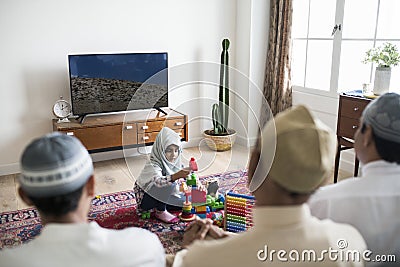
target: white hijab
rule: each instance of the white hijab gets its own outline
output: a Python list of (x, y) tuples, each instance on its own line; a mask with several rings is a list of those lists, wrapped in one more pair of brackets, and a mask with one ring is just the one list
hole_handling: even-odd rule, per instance
[[(177, 172), (182, 169), (181, 156), (182, 152), (181, 137), (174, 131), (167, 127), (163, 127), (157, 136), (152, 148), (151, 152), (150, 157), (147, 161), (144, 168), (138, 178), (137, 182), (142, 189), (146, 191), (151, 186), (151, 182), (154, 177), (159, 177), (173, 174)], [(179, 153), (177, 159), (172, 163), (167, 160), (165, 156), (165, 151), (168, 146), (173, 144), (179, 147), (178, 152)]]

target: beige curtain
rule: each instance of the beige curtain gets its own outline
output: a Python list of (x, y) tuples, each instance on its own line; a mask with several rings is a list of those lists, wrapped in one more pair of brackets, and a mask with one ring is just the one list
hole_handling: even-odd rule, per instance
[[(266, 74), (263, 93), (271, 109), (272, 114), (274, 115), (292, 106), (291, 70), (291, 37), (292, 15), (292, 0), (270, 0), (270, 15), (269, 38), (266, 67)], [(269, 118), (271, 114), (263, 114), (261, 121), (261, 128)]]

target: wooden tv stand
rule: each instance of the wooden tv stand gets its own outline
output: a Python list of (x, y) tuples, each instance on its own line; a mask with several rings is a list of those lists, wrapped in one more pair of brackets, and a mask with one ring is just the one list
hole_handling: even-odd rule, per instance
[(101, 152), (126, 148), (133, 148), (153, 144), (158, 133), (165, 126), (171, 128), (181, 136), (183, 141), (188, 141), (188, 119), (186, 115), (169, 108), (162, 108), (169, 115), (165, 115), (156, 110), (151, 109), (147, 110), (130, 111), (125, 113), (107, 114), (87, 116), (84, 122), (80, 123), (72, 118), (71, 122), (64, 122), (58, 123), (56, 119), (53, 119), (53, 131), (57, 131), (72, 135), (77, 137), (89, 151), (90, 153)]

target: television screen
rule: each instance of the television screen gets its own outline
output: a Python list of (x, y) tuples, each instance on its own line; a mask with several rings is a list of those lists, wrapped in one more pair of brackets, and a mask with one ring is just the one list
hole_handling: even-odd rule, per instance
[(123, 53), (119, 54), (100, 54), (68, 55), (72, 109), (74, 115), (83, 115), (87, 114), (111, 112), (159, 107), (168, 107), (168, 58), (167, 53)]

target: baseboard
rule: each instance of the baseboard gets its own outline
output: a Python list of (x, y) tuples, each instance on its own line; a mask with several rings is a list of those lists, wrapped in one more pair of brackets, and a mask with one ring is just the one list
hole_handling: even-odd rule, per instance
[(252, 137), (250, 138), (241, 136), (237, 136), (236, 138), (236, 142), (235, 143), (242, 146), (247, 147), (252, 147), (256, 144), (257, 138), (258, 137)]
[(0, 167), (0, 176), (13, 174), (20, 173), (20, 164), (18, 163), (14, 163), (10, 164), (2, 165)]

